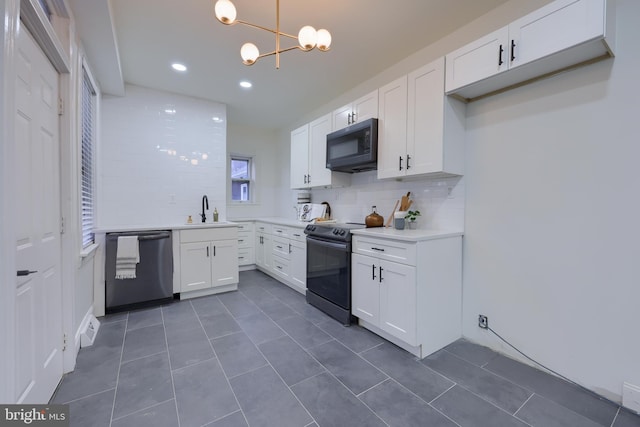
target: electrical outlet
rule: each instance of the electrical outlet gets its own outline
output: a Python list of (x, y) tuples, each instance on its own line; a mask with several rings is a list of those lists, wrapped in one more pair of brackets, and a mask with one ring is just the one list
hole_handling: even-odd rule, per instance
[(478, 327), (479, 327), (483, 329), (488, 329), (488, 317), (484, 315), (480, 314), (478, 318)]

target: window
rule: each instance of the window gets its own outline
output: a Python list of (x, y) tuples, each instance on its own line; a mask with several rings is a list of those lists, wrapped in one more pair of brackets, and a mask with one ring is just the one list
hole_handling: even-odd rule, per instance
[(240, 156), (231, 156), (230, 162), (231, 180), (231, 200), (234, 202), (248, 202), (252, 200), (252, 192), (253, 188), (252, 183), (252, 158)]
[(87, 69), (83, 65), (83, 71), (81, 111), (81, 201), (82, 249), (86, 248), (95, 242), (93, 230), (94, 226), (94, 176), (95, 130), (96, 106), (96, 93)]

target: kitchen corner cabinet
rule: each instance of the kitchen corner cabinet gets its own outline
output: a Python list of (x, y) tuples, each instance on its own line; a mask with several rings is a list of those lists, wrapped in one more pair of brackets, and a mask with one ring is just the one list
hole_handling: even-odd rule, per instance
[(302, 229), (295, 227), (288, 227), (275, 224), (263, 223), (256, 223), (256, 266), (262, 271), (299, 292), (304, 294), (306, 290), (306, 237)]
[(332, 171), (326, 168), (326, 136), (331, 130), (331, 115), (328, 114), (298, 128), (291, 132), (290, 183), (292, 189), (319, 187), (342, 187), (348, 185), (350, 181), (349, 174)]
[(470, 43), (446, 56), (447, 63), (446, 76), (446, 92), (468, 100), (472, 100), (481, 96), (501, 91), (520, 84), (600, 59), (613, 56), (615, 15), (611, 3), (604, 0), (556, 0), (496, 31)]
[(180, 230), (179, 234), (180, 272), (180, 283), (181, 299), (233, 290), (237, 289), (239, 277), (238, 268), (238, 233), (236, 227), (220, 228)]
[(441, 349), (461, 336), (461, 308), (462, 304), (461, 285), (461, 236), (411, 242), (357, 235), (353, 240), (352, 271), (352, 314), (358, 318), (361, 325), (421, 358)]
[(464, 146), (465, 104), (460, 101), (444, 95), (445, 58), (439, 59), (380, 88), (379, 93), (378, 166), (377, 175), (379, 179), (443, 174), (462, 175), (464, 171)]
[(376, 118), (378, 115), (378, 89), (360, 98), (333, 111), (331, 115), (332, 131), (339, 130), (356, 123), (372, 118)]

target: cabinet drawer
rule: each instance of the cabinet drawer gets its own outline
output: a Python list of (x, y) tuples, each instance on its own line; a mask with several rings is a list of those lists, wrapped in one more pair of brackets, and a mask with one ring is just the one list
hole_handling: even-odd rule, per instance
[(238, 247), (241, 248), (252, 247), (254, 243), (253, 242), (253, 233), (249, 231), (239, 231), (238, 234)]
[(279, 256), (273, 256), (273, 271), (278, 275), (287, 280), (289, 279), (290, 275), (290, 267), (288, 259), (284, 259)]
[(238, 234), (237, 227), (222, 227), (220, 228), (203, 228), (187, 230), (180, 230), (180, 243), (198, 242), (217, 240), (221, 240), (236, 239)]
[(243, 232), (244, 231), (249, 232), (253, 232), (254, 228), (254, 224), (251, 222), (239, 222), (237, 223), (239, 232)]
[(289, 246), (290, 247), (289, 239), (279, 237), (274, 235), (273, 240), (273, 254), (288, 260), (290, 256)]
[(255, 248), (252, 247), (248, 248), (238, 248), (238, 262), (240, 266), (246, 265), (250, 265), (255, 263), (254, 256), (254, 249)]
[(352, 248), (353, 252), (376, 257), (381, 259), (385, 259), (403, 264), (416, 266), (416, 244), (392, 240), (371, 238), (360, 236), (354, 236)]
[(291, 229), (290, 230), (290, 238), (293, 240), (300, 242), (306, 242), (306, 236), (304, 232), (304, 229), (293, 228)]
[(264, 233), (271, 234), (272, 232), (272, 224), (260, 222), (255, 223), (255, 227), (256, 231), (259, 231)]
[(278, 225), (273, 225), (272, 228), (272, 234), (275, 236), (288, 237), (291, 235), (291, 231), (292, 230), (287, 227)]

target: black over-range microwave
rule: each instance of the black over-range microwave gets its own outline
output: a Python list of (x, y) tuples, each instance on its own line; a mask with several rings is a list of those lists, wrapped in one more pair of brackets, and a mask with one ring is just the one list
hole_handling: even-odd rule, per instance
[(373, 118), (349, 126), (340, 130), (331, 133), (327, 135), (326, 153), (326, 167), (333, 171), (353, 173), (378, 169), (377, 168), (378, 119)]

